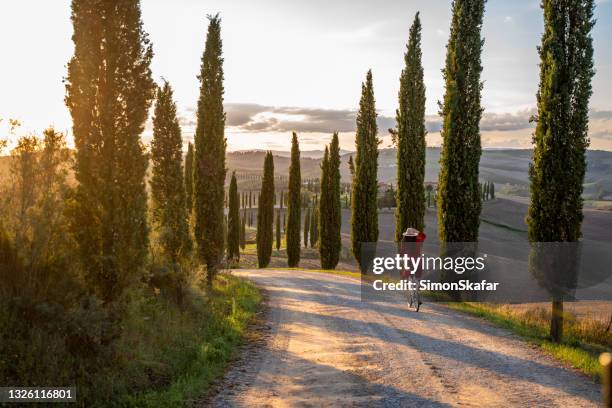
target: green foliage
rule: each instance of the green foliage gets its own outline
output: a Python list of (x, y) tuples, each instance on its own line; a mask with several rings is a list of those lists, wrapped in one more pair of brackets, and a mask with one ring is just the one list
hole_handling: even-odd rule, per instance
[(194, 155), (193, 144), (189, 141), (187, 151), (185, 159), (184, 174), (184, 178), (186, 198), (186, 203), (187, 213), (190, 217), (193, 207), (193, 169)]
[[(44, 140), (33, 136), (20, 137), (11, 153), (10, 164), (11, 181), (7, 190), (0, 193), (3, 197), (0, 208), (1, 220), (0, 230), (4, 230), (4, 249), (13, 248), (5, 255), (22, 266), (12, 270), (10, 266), (14, 263), (7, 261), (9, 266), (4, 267), (0, 263), (0, 297), (9, 300), (13, 298), (24, 298), (33, 303), (50, 300), (57, 301), (63, 305), (68, 305), (76, 294), (68, 292), (76, 285), (75, 268), (72, 249), (75, 244), (69, 235), (65, 201), (70, 193), (66, 180), (67, 172), (70, 165), (70, 154), (67, 148), (64, 135), (51, 128), (44, 130)], [(15, 258), (11, 255), (13, 249)]]
[(400, 77), (399, 106), (396, 112), (397, 168), (396, 217), (395, 239), (399, 242), (402, 237), (402, 233), (409, 227), (424, 231), (425, 197), (424, 192), (426, 141), (425, 116), (425, 88), (423, 74), (421, 43), (421, 23), (417, 12), (411, 28), (406, 52), (404, 56), (405, 66)]
[(321, 196), (319, 202), (319, 206), (318, 233), (320, 237), (319, 244), (319, 251), (322, 269), (334, 269), (339, 261), (339, 256), (341, 249), (341, 230), (340, 175), (340, 154), (338, 134), (334, 132), (329, 148), (326, 146), (322, 167), (321, 176)]
[(348, 167), (349, 165), (349, 170), (351, 178), (351, 182), (355, 181), (354, 180), (355, 172), (355, 167), (353, 159), (353, 155), (349, 156)]
[[(541, 3), (544, 11), (544, 31), (541, 45), (538, 49), (540, 57), (540, 83), (537, 95), (538, 109), (536, 130), (533, 136), (534, 149), (533, 160), (529, 170), (531, 198), (527, 219), (529, 240), (533, 243), (546, 242), (574, 242), (580, 240), (583, 215), (583, 185), (586, 168), (586, 150), (589, 144), (588, 131), (588, 106), (592, 90), (591, 81), (594, 74), (593, 51), (591, 32), (596, 22), (593, 18), (594, 2), (590, 0), (575, 0), (562, 3), (546, 0)], [(564, 261), (563, 256), (556, 256), (534, 244), (530, 257), (530, 272), (551, 292), (553, 307), (550, 332), (552, 340), (559, 343), (563, 333), (562, 302), (567, 295), (555, 289), (558, 282), (575, 282), (576, 267), (569, 264), (550, 266)], [(554, 251), (565, 256), (567, 251)]]
[(181, 132), (176, 112), (176, 106), (172, 98), (173, 91), (167, 81), (158, 91), (153, 120), (153, 139), (151, 145), (152, 174), (150, 183), (151, 189), (151, 220), (156, 243), (159, 247), (159, 252), (171, 269), (173, 286), (176, 291), (178, 304), (182, 302), (183, 292), (187, 281), (186, 272), (181, 263), (191, 250), (192, 243), (189, 233), (185, 191), (184, 186), (182, 159), (182, 141)]
[(354, 163), (355, 171), (352, 194), (352, 222), (351, 229), (352, 251), (361, 268), (361, 243), (376, 242), (378, 238), (378, 224), (377, 205), (378, 185), (377, 180), (378, 146), (380, 142), (377, 135), (376, 112), (371, 69), (367, 74), (365, 83), (362, 83), (362, 89), (357, 120), (356, 143), (356, 157)]
[[(180, 309), (162, 297), (137, 292), (124, 311), (123, 330), (119, 336), (112, 315), (115, 311), (88, 297), (68, 310), (51, 303), (11, 303), (7, 308), (6, 297), (1, 297), (0, 302), (0, 376), (5, 383), (13, 383), (25, 386), (43, 386), (52, 383), (58, 386), (77, 386), (79, 402), (82, 406), (92, 407), (159, 406), (180, 406), (185, 400), (196, 398), (206, 393), (212, 384), (221, 376), (244, 336), (247, 325), (257, 310), (261, 297), (256, 288), (250, 283), (228, 275), (219, 275), (211, 292), (204, 293), (192, 288), (184, 308)], [(0, 233), (0, 255), (2, 251), (3, 239)]]
[(257, 247), (258, 266), (261, 268), (267, 267), (270, 261), (273, 243), (274, 202), (274, 165), (272, 151), (267, 151), (264, 162), (264, 171), (257, 215), (257, 233), (256, 237)]
[(304, 219), (303, 237), (304, 247), (308, 247), (309, 241), (308, 237), (309, 237), (310, 228), (311, 216), (311, 212), (310, 207), (308, 207)]
[(479, 165), (481, 150), (479, 123), (482, 115), (481, 100), (482, 83), (480, 77), (482, 69), (481, 62), (481, 54), (483, 43), (481, 36), (485, 0), (454, 0), (451, 7), (453, 11), (450, 34), (447, 47), (446, 65), (443, 71), (445, 83), (445, 93), (440, 113), (443, 121), (442, 132), (442, 145), (437, 199), (438, 209), (439, 238), (441, 242), (474, 242), (478, 240), (479, 219), (482, 205), (479, 187)]
[(207, 266), (207, 283), (210, 287), (222, 259), (224, 247), (223, 222), (224, 185), (226, 174), (225, 162), (226, 140), (224, 135), (225, 115), (223, 108), (224, 80), (220, 18), (216, 16), (210, 16), (208, 29), (199, 78), (201, 82), (197, 113), (197, 124), (195, 133), (194, 192), (195, 238), (197, 243), (200, 260)]
[(534, 146), (533, 163), (530, 167), (531, 201), (527, 221), (529, 228), (529, 239), (533, 242), (576, 241), (581, 237), (583, 183), (586, 167), (585, 152), (588, 145), (588, 103), (592, 92), (591, 79), (594, 73), (592, 39), (590, 33), (594, 25), (593, 13), (594, 3), (588, 0), (576, 0), (561, 4), (548, 0), (543, 2), (545, 28), (539, 50), (540, 60), (540, 84), (537, 96), (538, 106), (537, 124), (533, 139)]
[(276, 238), (276, 250), (280, 250), (281, 244), (281, 234), (280, 215), (280, 211), (278, 211), (276, 217), (276, 228), (275, 232)]
[(319, 210), (317, 206), (318, 202), (315, 202), (311, 215), (310, 228), (309, 237), (310, 243), (310, 247), (312, 248), (316, 247), (318, 243), (319, 229)]
[(246, 245), (246, 210), (243, 210), (243, 215), (241, 219), (240, 243), (240, 247), (244, 250)]
[(239, 206), (239, 201), (236, 176), (234, 171), (231, 178), (229, 190), (229, 200), (228, 223), (227, 254), (227, 258), (231, 260), (239, 260), (240, 256), (240, 248), (241, 240), (243, 240), (241, 229), (242, 229)]
[(73, 120), (73, 131), (76, 150), (75, 176), (78, 183), (72, 206), (72, 224), (88, 286), (108, 302), (118, 299), (126, 288), (141, 277), (148, 246), (147, 199), (144, 179), (148, 164), (146, 154), (140, 138), (155, 89), (150, 69), (153, 51), (142, 25), (139, 0), (124, 0), (117, 2), (94, 2), (82, 0), (72, 0), (72, 11), (74, 54), (68, 65), (66, 81), (66, 103)]
[(289, 182), (288, 184), (289, 190), (286, 197), (287, 201), (287, 211), (288, 215), (286, 232), (288, 267), (297, 267), (300, 260), (301, 216), (301, 183), (300, 160), (300, 153), (297, 135), (294, 131), (292, 138), (291, 159), (289, 171)]

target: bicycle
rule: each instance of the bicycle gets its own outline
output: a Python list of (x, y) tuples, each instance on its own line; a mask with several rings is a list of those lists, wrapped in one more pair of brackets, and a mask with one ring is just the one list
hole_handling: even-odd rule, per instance
[[(414, 285), (410, 286), (409, 287), (409, 307), (414, 308), (416, 312), (418, 312), (422, 303), (420, 296), (420, 292), (419, 285), (420, 280), (415, 276), (411, 276), (409, 279), (409, 283), (414, 282)], [(412, 286), (415, 288), (412, 290)]]

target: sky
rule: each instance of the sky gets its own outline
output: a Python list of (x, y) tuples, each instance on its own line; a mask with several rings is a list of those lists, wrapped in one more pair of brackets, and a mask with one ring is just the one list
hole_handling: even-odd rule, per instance
[[(292, 130), (298, 132), (302, 150), (323, 149), (333, 131), (339, 131), (342, 149), (354, 150), (355, 113), (367, 70), (372, 68), (382, 147), (391, 144), (387, 129), (393, 127), (399, 81), (409, 29), (416, 12), (420, 12), (423, 27), (422, 44), (427, 103), (428, 146), (440, 145), (438, 103), (444, 93), (442, 73), (451, 16), (451, 2), (440, 0), (292, 0), (223, 0), (141, 0), (143, 24), (153, 44), (155, 54), (152, 69), (155, 81), (166, 79), (173, 85), (185, 142), (193, 139), (199, 84), (197, 80), (207, 27), (206, 14), (220, 13), (222, 20), (228, 150), (259, 149), (288, 150)], [(19, 119), (22, 125), (12, 139), (21, 134), (40, 134), (49, 124), (71, 135), (71, 120), (64, 103), (66, 64), (73, 52), (70, 0), (5, 0), (0, 3), (0, 51), (3, 55), (0, 74), (0, 137), (8, 135), (7, 118)], [(483, 147), (488, 148), (525, 148), (531, 146), (532, 129), (528, 119), (535, 111), (539, 69), (537, 50), (543, 28), (542, 15), (538, 0), (489, 0), (486, 5), (483, 30), (485, 41), (482, 58), (484, 87), (482, 101), (485, 112), (481, 125)], [(597, 23), (593, 32), (596, 74), (593, 83), (590, 124), (591, 149), (612, 150), (612, 46), (612, 0), (598, 0), (595, 13)], [(150, 121), (143, 135), (145, 143), (151, 140)]]

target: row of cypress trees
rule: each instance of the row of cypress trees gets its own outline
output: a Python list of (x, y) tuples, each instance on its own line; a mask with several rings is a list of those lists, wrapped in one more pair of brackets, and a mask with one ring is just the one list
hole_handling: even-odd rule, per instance
[[(182, 142), (170, 85), (166, 82), (158, 90), (152, 79), (150, 65), (153, 54), (151, 45), (143, 29), (139, 1), (93, 3), (75, 0), (72, 5), (75, 51), (68, 65), (66, 102), (72, 117), (76, 151), (75, 174), (77, 184), (72, 211), (75, 235), (84, 272), (91, 287), (107, 303), (120, 297), (124, 288), (137, 278), (144, 265), (149, 245), (149, 226), (147, 222), (147, 197), (144, 180), (147, 167), (147, 158), (140, 138), (151, 102), (157, 92), (151, 153), (153, 168), (151, 183), (152, 226), (163, 254), (177, 270), (179, 259), (191, 249), (187, 219), (188, 213), (194, 211), (194, 237), (200, 259), (207, 267), (207, 280), (210, 285), (221, 260), (224, 249), (223, 205), (225, 172), (225, 115), (223, 109), (223, 63), (219, 16), (210, 17), (200, 74), (200, 89), (194, 145), (189, 144), (185, 167), (182, 167)], [(95, 44), (114, 44), (101, 54)], [(100, 21), (104, 21), (104, 30), (95, 29)], [(177, 281), (183, 279), (178, 271), (174, 276)], [(129, 101), (129, 109), (124, 108), (122, 101)]]
[[(540, 56), (540, 83), (537, 95), (538, 113), (535, 119), (533, 162), (530, 166), (531, 200), (527, 218), (529, 242), (577, 242), (581, 236), (583, 183), (586, 169), (586, 150), (588, 146), (588, 105), (592, 90), (591, 81), (594, 74), (592, 37), (594, 0), (572, 0), (561, 4), (553, 0), (544, 0), (541, 5), (544, 12), (544, 31), (538, 52)], [(482, 199), (495, 198), (494, 186), (491, 182), (481, 186), (478, 181), (481, 144), (479, 125), (483, 110), (481, 106), (481, 54), (484, 41), (481, 36), (485, 0), (454, 0), (452, 4), (452, 19), (444, 71), (445, 93), (440, 112), (443, 119), (441, 156), (437, 198), (439, 238), (441, 242), (477, 242)], [(398, 180), (396, 226), (396, 239), (407, 226), (423, 229), (424, 203), (423, 197), (425, 144), (424, 110), (425, 100), (420, 45), (420, 23), (418, 12), (411, 28), (405, 60), (405, 67), (400, 78), (399, 107), (397, 111), (397, 128), (392, 132), (398, 146)], [(563, 294), (551, 289), (553, 299), (550, 334), (553, 340), (560, 341), (562, 336)], [(530, 262), (531, 272), (552, 286), (571, 279), (560, 275), (561, 268), (545, 271), (539, 269), (537, 244), (532, 251)], [(351, 172), (356, 183), (361, 184), (368, 180), (360, 170), (360, 157), (364, 151), (363, 104), (360, 104), (357, 137), (357, 159)], [(361, 217), (368, 200), (353, 194), (353, 222), (358, 221), (357, 228), (362, 226)], [(353, 185), (353, 191), (359, 193), (366, 187)], [(362, 233), (363, 238), (371, 239), (374, 235)], [(353, 250), (359, 249), (353, 237)], [(555, 276), (540, 276), (547, 273)]]

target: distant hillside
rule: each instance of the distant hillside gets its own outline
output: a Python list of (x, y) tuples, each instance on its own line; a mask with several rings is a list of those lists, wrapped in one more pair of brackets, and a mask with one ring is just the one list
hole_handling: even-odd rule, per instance
[[(480, 178), (484, 180), (496, 183), (497, 191), (504, 191), (510, 194), (526, 196), (528, 192), (528, 169), (532, 151), (528, 149), (492, 149), (483, 151), (480, 166)], [(612, 152), (588, 150), (587, 155), (588, 166), (585, 182), (585, 198), (593, 200), (612, 200)], [(259, 182), (257, 176), (261, 175), (265, 152), (264, 150), (228, 152), (227, 156), (228, 180), (232, 170), (247, 179), (252, 175), (252, 180), (239, 180), (239, 188), (256, 189)], [(396, 170), (396, 151), (392, 148), (379, 150), (379, 181), (395, 184)], [(301, 172), (304, 179), (319, 177), (322, 151), (308, 151), (301, 154)], [(428, 148), (426, 159), (426, 182), (436, 182), (438, 177), (440, 148)], [(275, 175), (281, 179), (288, 177), (289, 159), (289, 152), (274, 152), (275, 156)], [(343, 181), (348, 182), (350, 178), (348, 166), (348, 158), (355, 153), (343, 151), (341, 158), (341, 174)], [(7, 181), (9, 157), (0, 157), (0, 180)], [(280, 180), (277, 185), (281, 189), (286, 181)]]
[[(499, 185), (497, 189), (505, 188), (509, 194), (528, 195), (528, 170), (531, 157), (531, 149), (485, 149), (482, 154), (480, 165), (480, 176), (482, 180), (491, 181)], [(589, 150), (587, 154), (588, 165), (585, 180), (585, 199), (612, 200), (612, 152)], [(227, 164), (229, 169), (235, 169), (239, 172), (252, 172), (260, 175), (264, 152), (255, 151), (228, 152)], [(379, 150), (379, 167), (378, 176), (380, 181), (395, 184), (396, 172), (396, 151), (393, 147)], [(426, 159), (426, 182), (437, 182), (439, 168), (440, 148), (427, 148)], [(311, 157), (319, 157), (315, 159), (302, 156), (301, 162), (303, 178), (314, 178), (319, 177), (320, 171), (320, 156), (311, 151)], [(277, 175), (288, 175), (289, 159), (284, 154), (283, 157), (275, 157), (275, 170)], [(341, 157), (341, 174), (343, 181), (348, 182), (350, 175), (348, 167), (348, 159), (355, 152), (346, 152)]]

